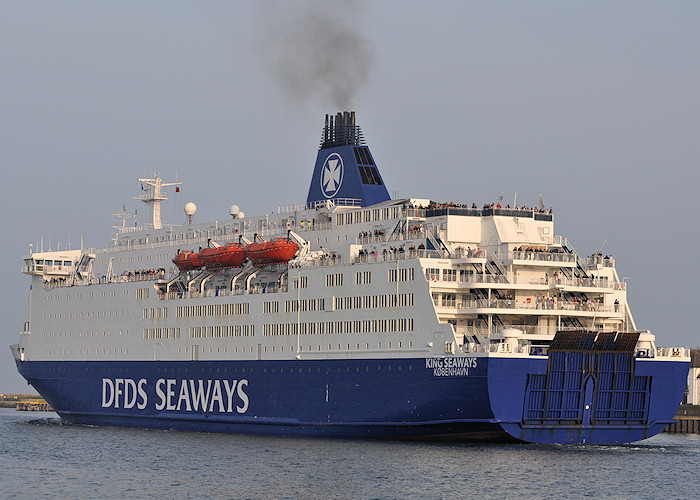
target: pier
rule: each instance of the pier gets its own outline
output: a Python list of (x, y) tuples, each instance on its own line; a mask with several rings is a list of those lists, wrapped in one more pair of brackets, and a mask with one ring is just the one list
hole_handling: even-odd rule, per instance
[(52, 411), (52, 409), (48, 403), (44, 402), (18, 402), (15, 407), (17, 411)]
[(53, 411), (49, 404), (42, 398), (38, 396), (18, 394), (0, 394), (0, 408), (14, 408), (18, 411)]
[(668, 425), (664, 432), (669, 433), (700, 434), (700, 406), (696, 405), (682, 405), (675, 417), (674, 423)]

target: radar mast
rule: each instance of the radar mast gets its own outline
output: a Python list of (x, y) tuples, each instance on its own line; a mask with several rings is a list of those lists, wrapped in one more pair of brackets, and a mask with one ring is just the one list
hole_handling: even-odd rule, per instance
[(144, 202), (148, 206), (151, 217), (150, 227), (154, 229), (162, 229), (161, 218), (161, 213), (160, 206), (161, 202), (167, 200), (167, 197), (163, 196), (161, 189), (168, 186), (178, 186), (182, 184), (178, 182), (170, 183), (163, 183), (157, 172), (152, 179), (148, 179), (140, 178), (139, 180), (142, 184), (143, 195), (135, 198)]

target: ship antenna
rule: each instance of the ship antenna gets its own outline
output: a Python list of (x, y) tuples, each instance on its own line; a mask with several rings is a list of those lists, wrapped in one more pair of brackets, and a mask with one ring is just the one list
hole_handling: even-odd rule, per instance
[[(115, 229), (120, 233), (126, 232), (126, 219), (136, 217), (136, 212), (133, 214), (127, 214), (126, 209), (124, 204), (121, 212), (111, 214), (121, 220), (121, 226), (111, 226)], [(82, 234), (81, 236), (81, 249), (82, 247)]]
[(607, 242), (607, 239), (605, 239), (603, 243), (598, 252), (598, 253), (602, 253), (602, 251), (605, 246)]

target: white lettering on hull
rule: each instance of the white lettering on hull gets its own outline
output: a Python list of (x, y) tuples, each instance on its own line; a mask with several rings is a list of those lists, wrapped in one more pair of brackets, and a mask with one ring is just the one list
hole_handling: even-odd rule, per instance
[(112, 407), (117, 408), (121, 407), (129, 409), (135, 406), (139, 409), (144, 409), (147, 404), (147, 396), (145, 386), (147, 382), (146, 379), (141, 379), (137, 382), (132, 379), (102, 379), (102, 408)]
[[(174, 411), (220, 413), (246, 413), (249, 406), (249, 399), (245, 390), (248, 386), (248, 380), (221, 380), (217, 379), (199, 380), (161, 379), (156, 380), (155, 387), (156, 399), (154, 407), (157, 411)], [(136, 381), (132, 379), (114, 379), (102, 378), (102, 398), (101, 403), (103, 408), (123, 408), (130, 409), (135, 406), (140, 410), (145, 409), (149, 403), (146, 388), (148, 384), (147, 378)]]
[(476, 369), (478, 364), (478, 358), (474, 357), (459, 357), (449, 358), (434, 357), (430, 358), (426, 358), (426, 369), (433, 370), (433, 376), (438, 377), (469, 376), (469, 368)]

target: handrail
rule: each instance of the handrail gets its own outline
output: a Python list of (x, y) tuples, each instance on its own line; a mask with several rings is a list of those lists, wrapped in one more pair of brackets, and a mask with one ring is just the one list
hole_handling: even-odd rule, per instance
[(578, 302), (558, 301), (554, 299), (546, 300), (542, 301), (538, 299), (529, 303), (527, 302), (521, 302), (511, 299), (472, 299), (450, 305), (436, 305), (436, 307), (448, 308), (461, 310), (470, 309), (514, 309), (537, 310), (566, 311), (599, 312), (613, 312), (613, 307), (596, 304), (592, 302)]
[(435, 217), (448, 215), (467, 216), (482, 216), (486, 217), (491, 216), (505, 216), (527, 218), (531, 218), (542, 221), (553, 221), (553, 214), (549, 212), (540, 212), (535, 209), (527, 209), (529, 210), (507, 208), (485, 207), (481, 209), (458, 206), (437, 206), (426, 209), (406, 208), (404, 212), (406, 216), (415, 217)]
[(44, 289), (50, 289), (81, 286), (116, 283), (124, 283), (146, 281), (156, 281), (165, 278), (165, 269), (157, 270), (143, 270), (124, 273), (120, 275), (95, 277), (87, 279), (82, 279), (72, 276), (65, 278), (53, 278), (44, 282)]
[(576, 263), (577, 255), (563, 252), (547, 252), (525, 251), (517, 251), (508, 252), (508, 259), (512, 260), (535, 261), (570, 263)]
[(352, 258), (352, 263), (368, 263), (386, 261), (392, 261), (419, 258), (443, 258), (440, 253), (434, 250), (417, 249), (413, 250), (404, 250), (403, 252), (398, 249), (395, 251), (389, 252), (388, 250), (386, 254), (378, 252), (359, 255)]
[(608, 267), (615, 268), (615, 262), (614, 258), (607, 256), (603, 257), (603, 256), (599, 254), (595, 254), (586, 257), (583, 266), (587, 268), (594, 268), (600, 265), (604, 267)]
[(342, 258), (339, 256), (326, 256), (316, 259), (311, 259), (300, 261), (294, 262), (290, 261), (289, 267), (294, 269), (303, 268), (303, 269), (310, 268), (323, 267), (341, 265), (342, 263)]

